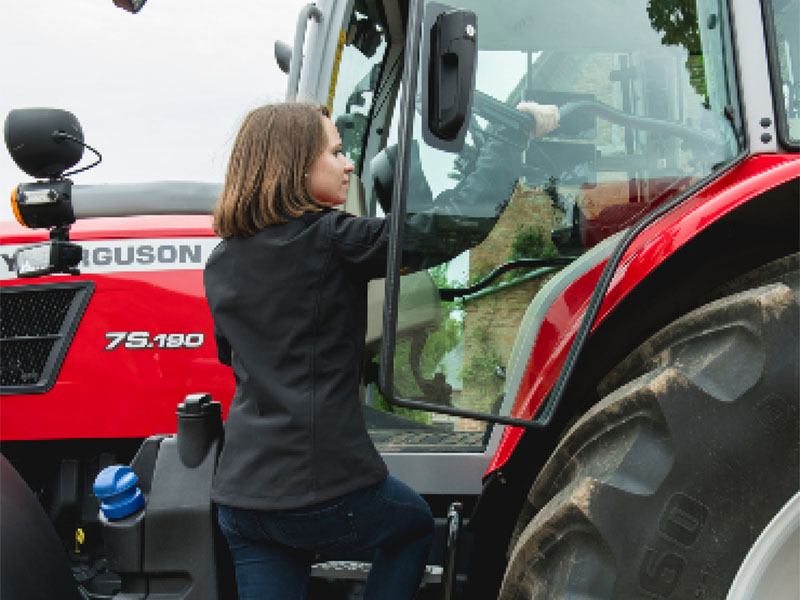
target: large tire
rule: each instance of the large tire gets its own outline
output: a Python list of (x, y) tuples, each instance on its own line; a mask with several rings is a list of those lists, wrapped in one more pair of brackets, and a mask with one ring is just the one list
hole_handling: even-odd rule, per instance
[(0, 598), (12, 600), (80, 600), (81, 596), (72, 574), (69, 558), (53, 526), (39, 502), (22, 478), (4, 456), (0, 453)]
[(798, 382), (799, 378), (797, 274), (783, 272), (782, 281), (736, 293), (691, 312), (652, 337), (612, 372), (601, 385), (601, 392), (614, 389), (571, 428), (534, 482), (510, 548), (509, 560), (499, 599), (724, 599), (744, 558), (760, 533), (800, 489)]

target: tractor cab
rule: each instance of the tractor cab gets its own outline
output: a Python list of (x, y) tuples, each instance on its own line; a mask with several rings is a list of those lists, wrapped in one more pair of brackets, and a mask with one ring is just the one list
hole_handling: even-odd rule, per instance
[[(339, 40), (335, 53), (318, 44), (340, 25), (310, 20), (309, 43), (296, 95), (329, 103), (362, 189), (365, 214), (403, 216), (406, 224), (423, 215), (438, 241), (410, 234), (396, 239), (405, 251), (429, 255), (437, 265), (427, 271), (436, 289), (425, 320), (404, 326), (423, 310), (420, 302), (407, 301), (419, 287), (419, 276), (398, 275), (397, 280), (372, 284), (387, 295), (396, 319), (384, 319), (381, 335), (372, 339), (373, 362), (382, 374), (365, 389), (366, 407), (392, 413), (370, 424), (373, 438), (392, 466), (422, 492), (470, 492), (499, 444), (501, 429), (490, 421), (511, 422), (526, 400), (518, 391), (548, 357), (531, 353), (535, 337), (549, 333), (544, 313), (565, 284), (607, 258), (619, 233), (732, 162), (743, 152), (746, 133), (741, 109), (730, 13), (723, 3), (698, 2), (686, 13), (667, 3), (586, 2), (551, 5), (525, 2), (504, 3), (502, 11), (481, 1), (447, 5), (436, 2), (412, 3), (408, 16), (405, 5), (364, 0), (342, 13)], [(533, 136), (531, 118), (515, 108), (526, 101), (559, 106), (560, 126), (540, 139)], [(453, 33), (453, 15), (473, 15), (475, 20)], [(437, 260), (457, 247), (464, 249), (445, 261)], [(445, 468), (450, 475), (445, 483), (434, 475)]]

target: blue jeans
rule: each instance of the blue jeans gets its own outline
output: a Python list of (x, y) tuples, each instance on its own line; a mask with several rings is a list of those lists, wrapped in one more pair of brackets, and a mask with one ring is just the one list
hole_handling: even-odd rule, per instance
[(433, 535), (433, 519), (429, 506), (417, 493), (390, 475), (384, 482), (310, 507), (280, 511), (263, 511), (242, 509), (218, 505), (218, 521), (230, 548), (235, 566), (239, 600), (301, 600), (306, 598), (311, 564), (319, 560), (345, 559), (366, 551), (374, 551), (371, 570), (366, 584), (365, 600), (411, 600), (420, 585)]

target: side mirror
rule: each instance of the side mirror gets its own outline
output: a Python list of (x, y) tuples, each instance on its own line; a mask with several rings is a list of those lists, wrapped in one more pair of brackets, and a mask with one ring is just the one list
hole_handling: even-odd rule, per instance
[(477, 33), (475, 13), (467, 10), (446, 10), (437, 14), (436, 5), (428, 5), (428, 9), (433, 11), (425, 20), (428, 32), (428, 60), (427, 77), (422, 76), (423, 96), (423, 122), (430, 135), (441, 142), (433, 141), (432, 145), (450, 151), (459, 150), (463, 144), (471, 108), (477, 58)]
[(139, 12), (147, 0), (113, 0), (114, 4), (118, 7), (126, 11), (134, 14)]
[(277, 63), (281, 71), (287, 74), (289, 73), (290, 69), (292, 54), (292, 48), (286, 43), (280, 40), (276, 40), (274, 44), (274, 55)]

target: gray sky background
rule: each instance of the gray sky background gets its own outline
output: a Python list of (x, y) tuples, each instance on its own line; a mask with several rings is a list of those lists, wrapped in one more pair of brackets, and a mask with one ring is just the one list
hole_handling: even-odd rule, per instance
[[(162, 180), (222, 181), (232, 140), (244, 115), (252, 106), (283, 99), (287, 80), (274, 61), (273, 45), (276, 38), (292, 43), (298, 11), (308, 0), (269, 2), (262, 0), (151, 0), (134, 16), (115, 7), (112, 0), (3, 0), (0, 12), (4, 26), (0, 46), (0, 116), (3, 120), (10, 109), (39, 106), (57, 107), (72, 111), (82, 123), (85, 140), (104, 155), (102, 164), (73, 178), (76, 183), (132, 182)], [(0, 150), (0, 220), (13, 219), (8, 201), (13, 185), (30, 179), (12, 162), (4, 146)], [(81, 166), (94, 155), (86, 150)]]

